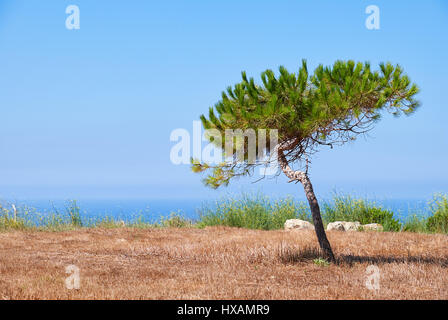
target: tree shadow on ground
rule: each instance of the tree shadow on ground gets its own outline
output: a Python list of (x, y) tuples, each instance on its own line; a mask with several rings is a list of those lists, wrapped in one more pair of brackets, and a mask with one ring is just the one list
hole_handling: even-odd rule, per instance
[[(352, 266), (357, 263), (382, 264), (399, 263), (422, 264), (438, 266), (445, 268), (448, 268), (448, 256), (435, 257), (429, 256), (415, 256), (411, 255), (405, 256), (380, 255), (370, 256), (366, 255), (366, 256), (347, 254), (336, 254), (336, 264)], [(309, 262), (318, 259), (324, 259), (324, 254), (319, 248), (313, 247), (304, 247), (299, 249), (287, 247), (285, 248), (282, 247), (278, 252), (278, 257), (282, 263), (289, 264)]]
[(365, 256), (353, 255), (349, 254), (347, 255), (337, 255), (336, 259), (338, 264), (347, 264), (351, 266), (356, 263), (386, 264), (395, 263), (402, 263), (423, 264), (440, 266), (446, 268), (448, 267), (448, 257), (446, 256), (441, 257), (421, 256), (414, 256), (410, 255), (402, 257), (381, 255), (373, 256)]

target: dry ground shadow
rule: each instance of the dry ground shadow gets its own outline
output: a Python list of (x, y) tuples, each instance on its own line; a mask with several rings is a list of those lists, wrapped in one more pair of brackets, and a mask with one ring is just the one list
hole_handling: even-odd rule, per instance
[[(339, 254), (335, 253), (336, 263), (338, 265), (346, 264), (352, 266), (356, 263), (366, 263), (379, 265), (393, 263), (405, 263), (426, 264), (438, 266), (444, 268), (448, 268), (448, 256), (437, 257), (433, 256), (411, 256), (408, 251), (408, 255), (404, 257), (400, 257), (389, 255), (365, 256), (346, 254)], [(297, 249), (285, 248), (281, 246), (278, 255), (280, 260), (284, 263), (300, 263), (313, 261), (317, 259), (325, 259), (322, 251), (317, 247), (306, 247)]]

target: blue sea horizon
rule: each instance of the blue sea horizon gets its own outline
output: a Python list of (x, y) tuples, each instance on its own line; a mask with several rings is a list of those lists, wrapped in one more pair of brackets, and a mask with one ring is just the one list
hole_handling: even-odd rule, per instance
[[(160, 221), (161, 218), (170, 216), (170, 214), (175, 213), (192, 220), (197, 220), (200, 215), (200, 210), (203, 205), (212, 206), (221, 198), (213, 199), (83, 199), (77, 200), (77, 204), (80, 209), (81, 219), (95, 220), (107, 217), (125, 221), (132, 221), (138, 218), (143, 218), (145, 221), (154, 222)], [(395, 217), (404, 222), (407, 217), (414, 214), (423, 215), (428, 215), (428, 199), (366, 199), (374, 202), (378, 205), (393, 212)], [(8, 203), (14, 203), (18, 208), (22, 208), (26, 207), (31, 208), (36, 212), (43, 215), (57, 211), (63, 214), (69, 204), (69, 200), (51, 200), (39, 199), (37, 200), (25, 200), (5, 201)], [(331, 202), (331, 199), (320, 199), (320, 203)], [(304, 201), (304, 199), (293, 198), (298, 201)]]

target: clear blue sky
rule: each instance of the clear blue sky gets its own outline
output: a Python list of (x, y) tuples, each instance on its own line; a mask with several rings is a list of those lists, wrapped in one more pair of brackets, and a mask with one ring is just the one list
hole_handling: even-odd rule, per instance
[[(284, 193), (302, 196), (301, 186), (288, 184), (284, 177), (252, 184), (253, 179), (236, 181), (230, 189), (219, 191), (208, 190), (200, 182), (201, 177), (190, 172), (189, 166), (174, 166), (169, 159), (169, 152), (174, 143), (169, 141), (170, 132), (177, 128), (191, 129), (192, 123), (220, 98), (221, 90), (239, 80), (241, 69), (257, 79), (263, 70), (283, 65), (292, 70), (297, 69), (302, 58), (306, 58), (313, 69), (318, 63), (330, 64), (337, 59), (352, 59), (371, 62), (374, 66), (383, 60), (401, 64), (407, 73), (421, 88), (422, 108), (410, 118), (384, 117), (367, 139), (361, 139), (350, 145), (316, 154), (310, 174), (318, 194), (325, 195), (333, 189), (382, 197), (425, 198), (438, 191), (448, 192), (448, 109), (447, 100), (448, 4), (445, 0), (421, 1), (360, 0), (354, 1), (136, 1), (72, 0), (34, 1), (0, 0), (0, 198), (73, 198), (96, 197), (200, 198), (214, 196), (228, 191), (253, 190), (279, 195)], [(79, 5), (81, 15), (81, 30), (67, 30), (65, 8), (71, 4)], [(372, 3), (380, 8), (380, 30), (367, 30), (365, 8)]]

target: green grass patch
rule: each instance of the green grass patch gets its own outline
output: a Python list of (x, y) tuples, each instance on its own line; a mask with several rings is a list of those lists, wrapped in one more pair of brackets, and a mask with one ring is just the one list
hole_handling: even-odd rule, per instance
[(432, 215), (427, 218), (426, 226), (428, 231), (432, 232), (443, 233), (448, 233), (448, 196), (441, 194), (437, 194), (429, 204), (429, 208)]
[(357, 221), (363, 224), (378, 223), (383, 225), (384, 231), (401, 231), (402, 226), (398, 219), (394, 218), (394, 215), (392, 211), (385, 209), (378, 205), (374, 201), (370, 201), (363, 199), (357, 199), (347, 195), (334, 194), (332, 202), (324, 202), (323, 204), (322, 217), (325, 223), (328, 223), (336, 221)]
[(212, 203), (204, 204), (199, 213), (199, 217), (198, 226), (202, 227), (207, 226), (224, 226), (266, 230), (278, 229), (282, 229), (286, 220), (291, 219), (299, 219), (311, 221), (311, 216), (308, 207), (302, 202), (298, 202), (291, 198), (273, 200), (260, 194), (244, 194), (240, 197), (226, 197)]
[(409, 216), (408, 216), (402, 227), (402, 231), (411, 232), (423, 233), (428, 232), (427, 227), (427, 219), (425, 216), (417, 214), (413, 214)]
[[(145, 228), (158, 228), (171, 227), (180, 228), (189, 227), (224, 226), (265, 230), (283, 229), (285, 221), (289, 219), (299, 219), (312, 222), (310, 211), (308, 205), (305, 201), (298, 201), (290, 197), (278, 199), (273, 199), (261, 194), (244, 194), (235, 197), (227, 196), (213, 202), (205, 202), (199, 211), (199, 218), (196, 222), (186, 218), (179, 212), (173, 212), (156, 222), (147, 221), (143, 215), (129, 217), (126, 221), (113, 217), (90, 218), (83, 216), (81, 210), (76, 201), (68, 201), (63, 209), (59, 210), (53, 207), (50, 213), (43, 214), (32, 208), (25, 207), (17, 207), (12, 204), (0, 203), (0, 230), (20, 230), (33, 228), (37, 230), (58, 231), (73, 230), (81, 228), (117, 228), (122, 227)], [(383, 225), (385, 231), (402, 231), (428, 233), (448, 233), (448, 195), (436, 194), (428, 204), (426, 211), (410, 215), (403, 223), (394, 217), (393, 212), (382, 207), (373, 201), (353, 197), (349, 195), (334, 194), (333, 199), (321, 203), (322, 218), (325, 224), (336, 221), (358, 221), (362, 224), (377, 223)]]

